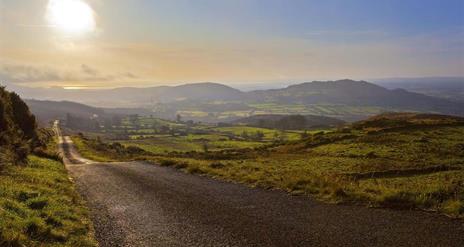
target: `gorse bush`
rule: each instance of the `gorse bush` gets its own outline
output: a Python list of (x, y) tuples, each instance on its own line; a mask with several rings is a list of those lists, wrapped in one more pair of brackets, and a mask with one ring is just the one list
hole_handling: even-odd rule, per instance
[(23, 164), (26, 162), (27, 156), (31, 151), (34, 148), (40, 145), (37, 134), (37, 123), (35, 117), (30, 112), (28, 107), (16, 93), (6, 91), (4, 87), (0, 87), (0, 168), (8, 164)]

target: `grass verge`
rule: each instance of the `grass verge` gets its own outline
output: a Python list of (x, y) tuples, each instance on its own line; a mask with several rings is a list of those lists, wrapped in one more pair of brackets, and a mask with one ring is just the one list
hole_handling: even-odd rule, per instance
[(75, 247), (98, 246), (93, 237), (93, 231), (88, 212), (83, 202), (75, 190), (74, 185), (69, 181), (67, 173), (63, 164), (57, 161), (33, 156), (29, 156), (27, 165), (22, 167), (18, 166), (10, 166), (0, 173), (0, 246), (71, 246)]
[[(113, 162), (118, 160), (113, 157), (109, 157), (111, 156), (106, 153), (100, 152), (94, 148), (92, 148), (90, 144), (86, 143), (86, 140), (82, 138), (76, 136), (72, 136), (71, 138), (76, 148), (79, 152), (79, 154), (88, 159), (99, 162)], [(120, 157), (119, 160), (121, 159)]]

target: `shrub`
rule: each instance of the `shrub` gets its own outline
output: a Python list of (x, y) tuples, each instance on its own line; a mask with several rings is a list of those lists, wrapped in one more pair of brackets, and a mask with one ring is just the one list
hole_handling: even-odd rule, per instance
[(191, 174), (202, 174), (205, 172), (198, 167), (196, 166), (191, 166), (187, 168), (187, 172)]
[(213, 168), (214, 169), (221, 169), (225, 167), (225, 165), (223, 163), (219, 162), (214, 162), (210, 164), (209, 163), (209, 167)]
[(188, 167), (190, 165), (186, 162), (180, 162), (182, 163), (177, 163), (175, 166), (175, 168), (179, 169), (183, 169)]
[(37, 125), (35, 117), (30, 112), (27, 106), (16, 93), (7, 92), (4, 87), (0, 87), (0, 168), (6, 164), (25, 164), (28, 155), (32, 148), (36, 147), (37, 131)]
[(176, 165), (176, 162), (173, 160), (160, 160), (159, 162), (160, 166), (168, 167)]
[(33, 154), (39, 157), (50, 159), (57, 161), (62, 162), (62, 158), (60, 154), (57, 152), (53, 150), (48, 150), (42, 147), (38, 147), (33, 150)]

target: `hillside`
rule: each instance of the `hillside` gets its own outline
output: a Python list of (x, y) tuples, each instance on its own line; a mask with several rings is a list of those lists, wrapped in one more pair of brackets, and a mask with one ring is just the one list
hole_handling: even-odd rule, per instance
[(97, 108), (78, 103), (67, 101), (59, 101), (61, 102), (52, 101), (26, 100), (25, 101), (31, 111), (41, 122), (46, 123), (53, 120), (58, 119), (63, 119), (67, 114), (71, 114), (74, 116), (85, 118), (89, 118), (95, 116), (100, 116), (104, 114), (104, 110)]
[(282, 129), (305, 130), (315, 128), (327, 128), (336, 127), (344, 124), (345, 122), (341, 120), (334, 118), (321, 116), (309, 115), (256, 115), (245, 118), (243, 118), (233, 121), (234, 124), (265, 128), (278, 129)]
[(430, 112), (437, 112), (445, 114), (460, 115), (464, 115), (464, 104), (406, 91), (401, 89), (389, 90), (371, 83), (363, 81), (343, 80), (333, 81), (324, 82), (318, 81), (290, 86), (284, 89), (257, 91), (249, 93), (248, 99), (257, 102), (277, 102), (283, 104), (301, 104), (305, 105), (322, 104), (357, 106), (374, 106), (389, 109)]

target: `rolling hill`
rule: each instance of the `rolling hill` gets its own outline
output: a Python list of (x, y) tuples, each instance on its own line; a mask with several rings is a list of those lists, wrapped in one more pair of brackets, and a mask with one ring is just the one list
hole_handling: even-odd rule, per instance
[(124, 88), (93, 90), (87, 90), (41, 89), (32, 95), (33, 89), (20, 90), (20, 93), (25, 93), (29, 98), (73, 101), (99, 107), (144, 109), (141, 113), (152, 114), (158, 117), (169, 118), (175, 118), (176, 114), (181, 114), (186, 119), (211, 122), (226, 121), (231, 121), (241, 118), (256, 115), (319, 115), (337, 118), (350, 121), (357, 120), (384, 112), (395, 111), (405, 111), (435, 113), (464, 116), (464, 103), (426, 95), (401, 89), (389, 89), (364, 81), (355, 81), (346, 79), (335, 81), (316, 81), (293, 85), (286, 88), (245, 92), (218, 83), (200, 83), (175, 86), (165, 86), (146, 88)]
[(464, 104), (453, 102), (446, 100), (407, 91), (403, 89), (398, 89), (390, 90), (365, 81), (341, 80), (337, 81), (332, 81), (324, 82), (318, 81), (289, 86), (289, 87), (282, 89), (259, 91), (252, 92), (247, 95), (248, 99), (257, 102), (277, 102), (283, 104), (301, 104), (305, 105), (322, 104), (357, 106), (374, 106), (392, 110), (396, 109), (410, 111), (436, 112), (454, 115), (460, 115), (464, 114)]
[(456, 101), (464, 102), (464, 77), (429, 77), (427, 78), (390, 78), (384, 79), (374, 80), (375, 83), (386, 88), (390, 89), (401, 88), (409, 91), (423, 94), (427, 95), (451, 100)]
[(46, 122), (57, 119), (61, 119), (65, 117), (68, 113), (78, 117), (89, 118), (95, 116), (100, 116), (104, 114), (104, 110), (99, 108), (93, 107), (78, 103), (67, 101), (50, 101), (28, 100), (24, 100), (29, 107), (32, 113), (38, 118), (40, 122)]

